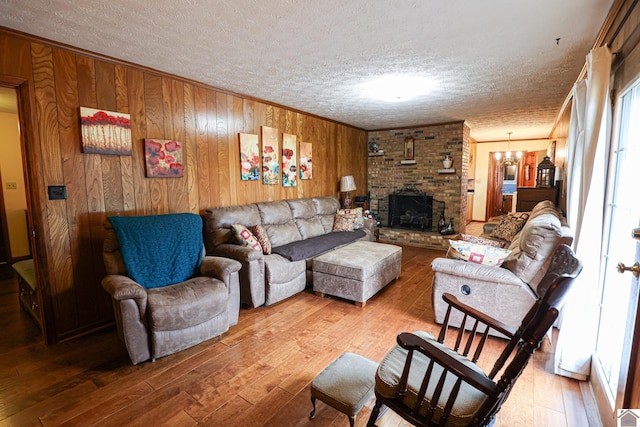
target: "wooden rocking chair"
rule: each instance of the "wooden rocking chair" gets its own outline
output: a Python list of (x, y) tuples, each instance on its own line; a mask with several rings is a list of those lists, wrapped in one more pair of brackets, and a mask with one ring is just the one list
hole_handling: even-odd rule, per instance
[[(443, 325), (437, 340), (429, 332), (402, 333), (397, 336), (398, 344), (384, 358), (377, 371), (375, 388), (376, 402), (367, 426), (374, 426), (383, 404), (411, 423), (420, 426), (485, 426), (494, 424), (495, 417), (530, 358), (556, 320), (573, 281), (581, 271), (582, 265), (569, 246), (561, 245), (555, 252), (549, 269), (539, 286), (541, 296), (532, 307), (516, 330), (462, 303), (450, 294), (444, 294), (443, 298), (449, 305)], [(476, 365), (487, 339), (490, 327), (510, 338), (490, 373), (486, 374)], [(454, 347), (450, 349), (444, 343), (449, 326), (447, 322), (453, 308), (464, 313), (463, 326), (468, 319), (472, 324), (471, 332), (465, 332), (464, 328), (458, 329)], [(500, 371), (499, 381), (493, 380)]]

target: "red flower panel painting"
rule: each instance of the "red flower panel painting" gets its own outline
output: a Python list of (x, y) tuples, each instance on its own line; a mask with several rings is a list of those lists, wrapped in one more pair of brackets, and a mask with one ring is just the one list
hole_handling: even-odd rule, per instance
[(183, 176), (182, 149), (182, 143), (172, 140), (163, 140), (145, 139), (145, 154), (147, 178), (175, 178)]

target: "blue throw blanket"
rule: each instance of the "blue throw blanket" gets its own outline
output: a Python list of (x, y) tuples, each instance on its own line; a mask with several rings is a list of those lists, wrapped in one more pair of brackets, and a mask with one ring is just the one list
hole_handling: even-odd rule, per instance
[(192, 213), (173, 214), (144, 216), (113, 216), (108, 218), (112, 225), (116, 234), (128, 276), (146, 289), (160, 287), (181, 282), (198, 275), (203, 255), (202, 226), (202, 220), (200, 216)]

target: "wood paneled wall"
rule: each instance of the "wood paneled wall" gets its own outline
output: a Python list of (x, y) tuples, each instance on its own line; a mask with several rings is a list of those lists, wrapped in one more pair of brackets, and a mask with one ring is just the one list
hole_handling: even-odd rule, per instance
[[(20, 88), (24, 146), (30, 185), (30, 206), (36, 231), (37, 262), (44, 309), (47, 341), (51, 343), (83, 333), (112, 322), (111, 302), (99, 282), (105, 274), (102, 259), (103, 222), (108, 215), (144, 215), (177, 212), (201, 212), (208, 207), (236, 205), (261, 201), (332, 195), (337, 195), (340, 175), (354, 175), (359, 194), (367, 194), (367, 144), (365, 131), (311, 115), (223, 91), (133, 65), (107, 59), (0, 28), (0, 83)], [(313, 144), (313, 180), (300, 181), (294, 188), (262, 184), (258, 181), (240, 181), (238, 132), (259, 134), (262, 125), (276, 128)], [(131, 114), (133, 156), (82, 155), (78, 113), (80, 105)], [(183, 178), (145, 179), (143, 141), (145, 137), (178, 140), (184, 143), (185, 174)], [(66, 185), (67, 200), (47, 200), (47, 187), (51, 185)]]

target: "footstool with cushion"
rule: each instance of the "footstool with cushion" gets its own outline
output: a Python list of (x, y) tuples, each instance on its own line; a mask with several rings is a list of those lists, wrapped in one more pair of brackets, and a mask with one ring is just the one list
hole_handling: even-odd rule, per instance
[(312, 267), (313, 273), (313, 290), (318, 296), (331, 295), (353, 301), (360, 306), (364, 306), (369, 299), (393, 280), (398, 278), (401, 270), (402, 248), (395, 245), (366, 241), (357, 241), (314, 258)]
[(22, 308), (25, 312), (29, 313), (39, 326), (41, 326), (38, 298), (38, 291), (35, 268), (33, 259), (27, 259), (22, 261), (17, 262), (12, 265), (18, 276), (19, 288), (19, 301)]
[(374, 391), (376, 371), (378, 367), (377, 363), (367, 358), (351, 352), (345, 352), (334, 361), (315, 377), (311, 384), (311, 400), (313, 407), (309, 418), (315, 417), (316, 407), (315, 401), (318, 399), (349, 417), (350, 425), (354, 426), (357, 414), (371, 397)]

